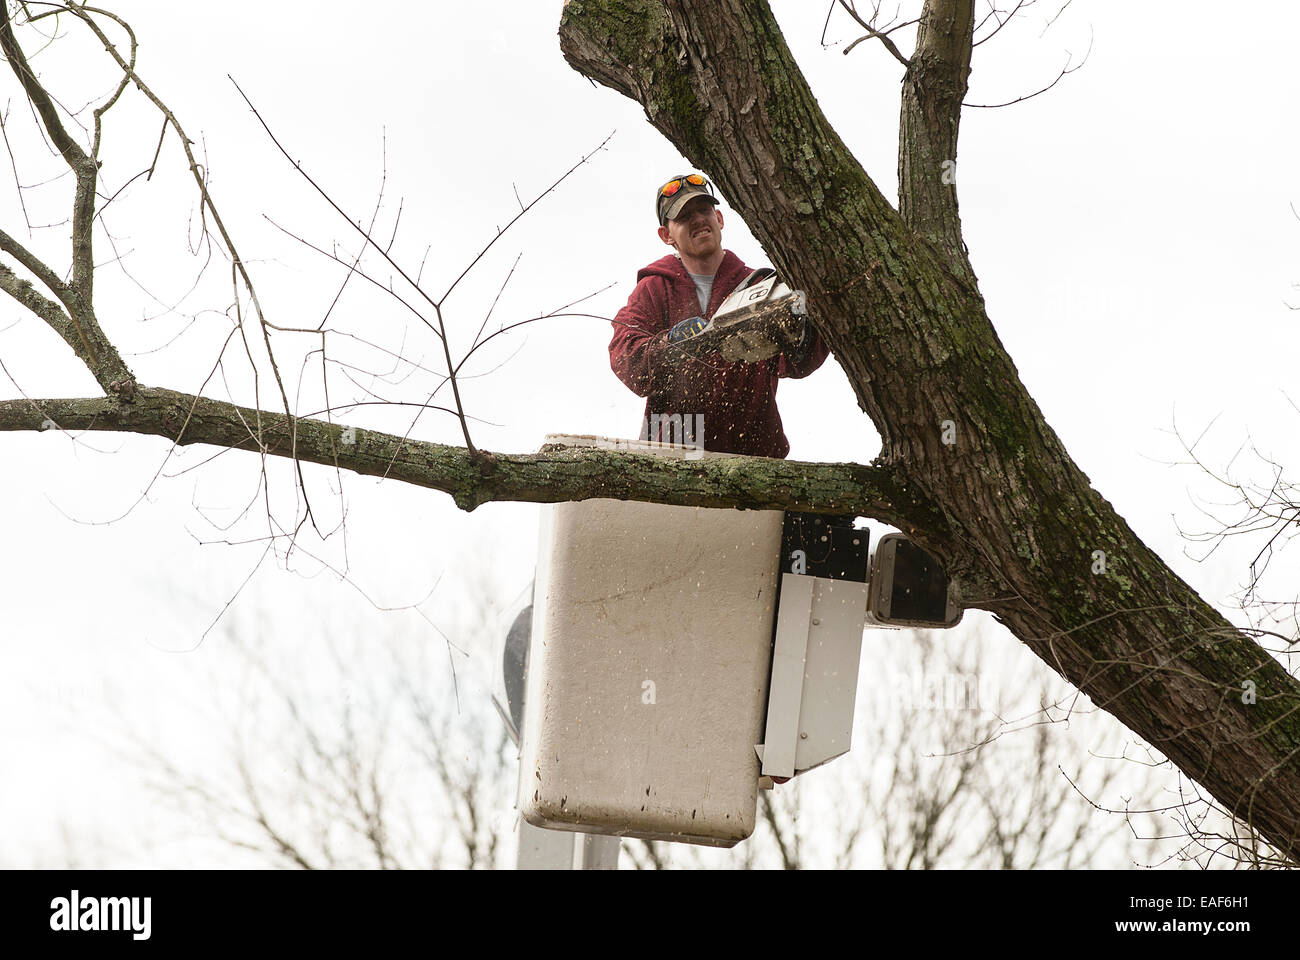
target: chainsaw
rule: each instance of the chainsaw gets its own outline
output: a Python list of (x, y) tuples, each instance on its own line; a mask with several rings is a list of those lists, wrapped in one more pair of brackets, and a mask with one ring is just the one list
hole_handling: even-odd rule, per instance
[(803, 291), (793, 290), (778, 278), (773, 268), (760, 268), (752, 272), (719, 306), (711, 318), (694, 317), (675, 326), (669, 334), (669, 347), (676, 356), (700, 356), (717, 351), (726, 362), (760, 362), (798, 345), (805, 334), (806, 298)]

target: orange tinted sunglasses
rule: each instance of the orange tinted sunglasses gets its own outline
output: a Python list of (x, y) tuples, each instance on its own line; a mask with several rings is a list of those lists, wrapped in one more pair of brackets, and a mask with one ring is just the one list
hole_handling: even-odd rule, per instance
[(712, 187), (706, 178), (698, 174), (675, 177), (663, 185), (659, 192), (661, 197), (669, 198), (673, 196), (686, 184), (706, 187), (712, 194)]
[(687, 186), (696, 187), (703, 187), (707, 190), (709, 195), (714, 197), (716, 202), (716, 195), (710, 182), (704, 176), (697, 174), (677, 176), (660, 187), (656, 199), (656, 212), (660, 225), (664, 224), (663, 212), (666, 206), (666, 201), (671, 202), (671, 198)]

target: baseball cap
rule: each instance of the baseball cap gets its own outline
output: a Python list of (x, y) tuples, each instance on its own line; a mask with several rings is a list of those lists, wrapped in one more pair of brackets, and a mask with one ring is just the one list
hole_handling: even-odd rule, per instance
[(699, 173), (676, 176), (659, 188), (656, 194), (656, 211), (660, 226), (666, 225), (667, 220), (676, 218), (688, 202), (698, 196), (706, 196), (715, 206), (719, 203), (708, 180)]

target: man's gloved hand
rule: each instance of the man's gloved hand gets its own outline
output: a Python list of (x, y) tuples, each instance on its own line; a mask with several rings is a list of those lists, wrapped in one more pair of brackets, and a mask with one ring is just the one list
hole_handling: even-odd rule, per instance
[(682, 321), (673, 326), (669, 331), (667, 340), (668, 344), (679, 344), (700, 334), (709, 323), (703, 317), (695, 316)]

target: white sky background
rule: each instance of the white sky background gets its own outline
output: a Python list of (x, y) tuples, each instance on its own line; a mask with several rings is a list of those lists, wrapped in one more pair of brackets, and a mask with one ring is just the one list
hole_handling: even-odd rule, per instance
[[(1188, 491), (1213, 492), (1195, 471), (1166, 465), (1181, 456), (1171, 423), (1194, 437), (1218, 416), (1201, 452), (1221, 467), (1247, 436), (1282, 464), (1297, 464), (1294, 382), (1300, 273), (1298, 84), (1292, 60), (1300, 9), (1279, 3), (1239, 5), (1229, 19), (1212, 3), (1122, 4), (1076, 0), (1045, 36), (1040, 9), (976, 50), (969, 101), (1002, 102), (1035, 90), (1094, 43), (1086, 66), (1043, 96), (1006, 109), (965, 111), (957, 177), (967, 242), (994, 323), (1028, 388), (1081, 467), (1142, 537), (1211, 602), (1225, 604), (1258, 544), (1238, 544), (1200, 565), (1187, 558), (1172, 517), (1196, 525)], [(612, 284), (583, 308), (610, 317), (627, 298), (637, 268), (663, 254), (650, 209), (654, 187), (690, 165), (648, 125), (638, 106), (572, 72), (557, 50), (558, 2), (403, 4), (373, 18), (342, 2), (185, 5), (137, 0), (115, 4), (141, 40), (138, 69), (205, 152), (214, 197), (252, 271), (269, 320), (287, 326), (316, 325), (337, 293), (342, 271), (272, 227), (266, 216), (319, 245), (356, 241), (273, 147), (227, 77), (232, 74), (294, 157), (355, 217), (370, 216), (387, 160), (383, 235), (403, 202), (395, 256), (414, 267), (430, 247), (425, 276), (440, 291), (518, 208), (512, 185), (529, 200), (614, 131), (611, 142), (510, 231), (448, 304), (453, 340), (464, 350), (518, 253), (523, 255), (488, 329), (561, 306)], [(236, 452), (187, 473), (215, 451), (187, 447), (169, 460), (162, 439), (94, 433), (75, 440), (56, 433), (0, 435), (0, 538), (0, 823), (0, 864), (47, 862), (62, 827), (89, 844), (117, 817), (150, 819), (149, 799), (96, 738), (116, 712), (202, 755), (213, 736), (192, 711), (222, 641), (202, 635), (258, 563), (263, 544), (267, 529), (260, 500), (227, 532), (212, 527), (233, 521), (258, 490), (258, 460)], [(497, 503), (463, 515), (444, 494), (344, 475), (347, 533), (303, 549), (349, 572), (355, 591), (307, 555), (266, 559), (234, 606), (309, 664), (326, 623), (438, 638), (464, 603), (465, 570), (491, 570), (506, 606), (521, 600), (532, 572), (537, 508)], [(546, 321), (499, 340), (463, 390), (478, 446), (508, 452), (534, 451), (549, 431), (634, 437), (642, 405), (608, 370), (608, 322), (573, 317)], [(845, 55), (818, 46), (826, 4), (777, 0), (773, 6), (825, 112), (887, 196), (894, 196), (900, 66), (874, 43)], [(171, 317), (108, 266), (101, 270), (95, 303), (108, 332), (144, 384), (197, 391), (228, 328), (229, 270), (219, 265)], [(127, 267), (159, 301), (180, 302), (196, 269), (184, 246), (193, 201), (175, 137), (168, 134), (154, 181), (138, 181), (105, 215)], [(809, 380), (781, 384), (781, 408), (794, 459), (868, 462), (879, 444), (839, 368), (831, 361)], [(94, 381), (50, 330), (9, 300), (0, 304), (0, 360), (28, 396), (95, 396)], [(393, 304), (353, 282), (331, 321), (437, 367), (436, 343)], [(114, 188), (150, 162), (161, 123), (131, 94), (106, 116), (103, 183)], [(55, 45), (35, 62), (65, 103), (78, 106), (112, 86), (94, 45), (81, 38)], [(7, 80), (8, 128), (24, 184), (58, 173), (59, 165), (31, 149), (32, 123), (14, 83)], [(24, 195), (34, 224), (65, 218), (67, 182)], [(13, 178), (0, 156), (0, 225), (27, 243)], [(309, 490), (323, 526), (339, 521), (330, 472), (311, 468)], [(767, 261), (726, 203), (725, 244), (753, 266)], [(402, 432), (413, 414), (366, 407), (337, 419)], [(283, 463), (269, 466), (277, 517), (293, 517), (293, 482)], [(292, 391), (307, 337), (282, 334), (275, 346)], [(31, 244), (62, 270), (67, 227), (37, 230)], [(454, 419), (429, 412), (411, 435), (459, 444)], [(238, 346), (227, 369), (236, 400), (254, 400)], [(319, 410), (319, 358), (303, 377), (302, 412)], [(422, 401), (430, 380), (417, 374), (385, 394)], [(338, 340), (330, 350), (376, 371), (377, 356)], [(419, 613), (374, 610), (424, 602)], [(279, 404), (264, 375), (262, 405)], [(0, 398), (21, 394), (0, 374)], [(839, 17), (832, 38), (854, 36)], [(331, 380), (335, 403), (349, 385)], [(113, 257), (101, 236), (96, 259)]]

